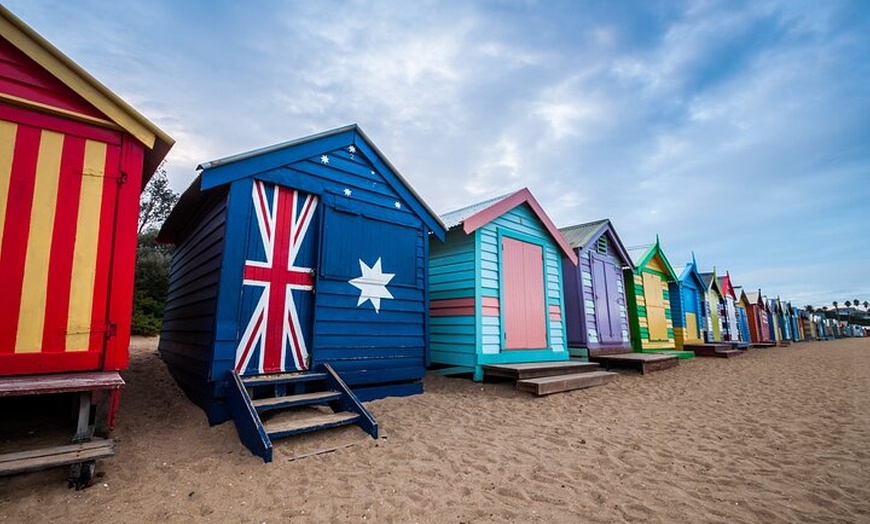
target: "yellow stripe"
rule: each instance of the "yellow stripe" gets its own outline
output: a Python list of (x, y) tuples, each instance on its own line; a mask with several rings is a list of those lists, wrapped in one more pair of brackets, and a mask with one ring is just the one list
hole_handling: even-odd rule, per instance
[(35, 183), (25, 264), (21, 303), (15, 353), (28, 353), (39, 352), (42, 346), (52, 234), (54, 225), (62, 150), (64, 136), (60, 133), (44, 130), (41, 135), (36, 170)]
[(70, 301), (66, 345), (67, 351), (88, 351), (92, 321), (92, 311), (97, 259), (97, 255), (106, 152), (106, 143), (90, 141), (86, 142), (76, 233), (74, 256), (71, 280)]
[(8, 200), (8, 195), (10, 184), (11, 172), (17, 129), (17, 125), (13, 123), (5, 121), (0, 121), (0, 249), (2, 249), (2, 243), (5, 224), (6, 209)]

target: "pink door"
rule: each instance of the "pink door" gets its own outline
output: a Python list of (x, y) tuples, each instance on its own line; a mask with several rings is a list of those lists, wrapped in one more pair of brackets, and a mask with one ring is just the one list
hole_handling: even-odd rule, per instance
[(546, 329), (546, 314), (544, 284), (543, 253), (541, 246), (505, 237), (502, 240), (503, 298), (502, 296), (505, 349), (543, 349), (548, 347)]

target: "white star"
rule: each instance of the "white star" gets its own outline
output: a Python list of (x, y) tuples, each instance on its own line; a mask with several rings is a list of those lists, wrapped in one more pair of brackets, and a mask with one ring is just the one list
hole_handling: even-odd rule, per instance
[(375, 175), (375, 171), (374, 170), (370, 170), (370, 174), (373, 175)]
[(360, 259), (359, 261), (362, 276), (347, 281), (352, 285), (360, 290), (360, 296), (358, 300), (357, 306), (360, 306), (367, 301), (371, 302), (376, 312), (379, 313), (380, 303), (381, 299), (392, 299), (394, 298), (386, 286), (393, 278), (396, 274), (382, 273), (381, 259), (380, 256), (371, 268)]
[(349, 152), (352, 154), (354, 154), (356, 151), (356, 149), (354, 145), (350, 145), (348, 148)]
[(348, 188), (344, 188), (343, 192), (346, 197), (350, 197), (352, 194), (352, 190)]
[(397, 201), (394, 204), (395, 208), (397, 209), (401, 209), (402, 205), (401, 202)]
[(321, 155), (320, 159), (322, 163), (327, 164), (329, 163), (329, 159), (327, 155)]

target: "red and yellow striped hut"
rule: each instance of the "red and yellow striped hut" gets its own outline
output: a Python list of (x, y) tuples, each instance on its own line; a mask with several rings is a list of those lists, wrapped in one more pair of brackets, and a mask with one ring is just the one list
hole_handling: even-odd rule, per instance
[(0, 291), (0, 376), (118, 370), (127, 367), (134, 275), (139, 197), (141, 190), (175, 141), (0, 5)]

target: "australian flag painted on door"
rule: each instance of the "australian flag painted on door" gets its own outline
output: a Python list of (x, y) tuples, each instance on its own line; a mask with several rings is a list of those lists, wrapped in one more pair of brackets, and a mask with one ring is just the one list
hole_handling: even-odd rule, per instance
[(225, 390), (232, 371), (246, 376), (311, 370), (321, 363), (329, 364), (362, 400), (420, 392), (428, 358), (428, 237), (444, 238), (443, 224), (357, 126), (353, 125), (202, 164), (200, 176), (182, 196), (160, 233), (160, 239), (176, 244), (159, 350), (172, 374), (192, 399), (206, 410), (212, 423), (226, 419)]
[(255, 220), (251, 220), (244, 270), (240, 313), (244, 330), (236, 351), (235, 370), (244, 375), (306, 370), (308, 366), (311, 335), (317, 244), (317, 197), (303, 192), (255, 180), (252, 191), (252, 202)]

